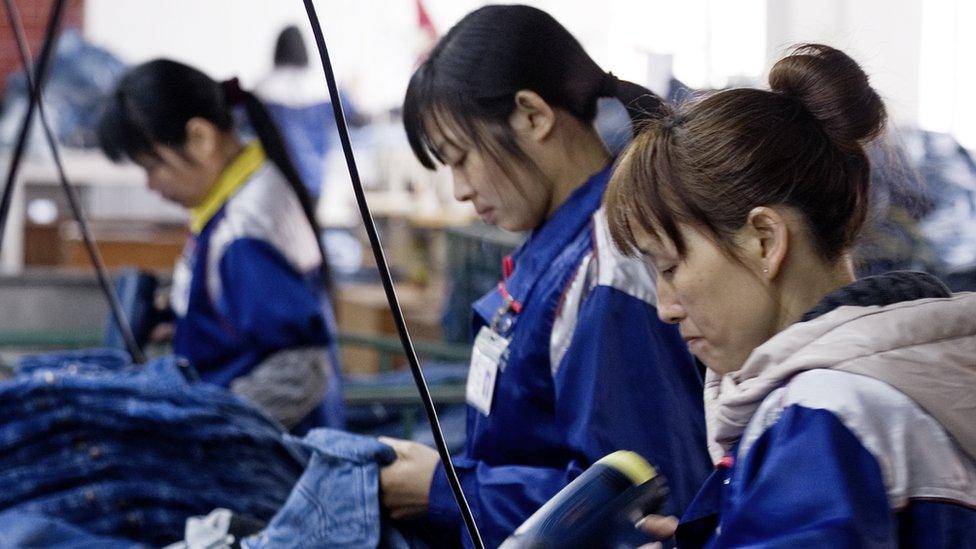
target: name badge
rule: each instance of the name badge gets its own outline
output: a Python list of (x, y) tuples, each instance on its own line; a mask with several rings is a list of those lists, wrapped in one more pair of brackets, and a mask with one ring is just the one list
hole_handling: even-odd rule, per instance
[(507, 348), (509, 341), (486, 326), (481, 328), (475, 340), (466, 387), (466, 402), (486, 416), (490, 413), (498, 370), (502, 356)]

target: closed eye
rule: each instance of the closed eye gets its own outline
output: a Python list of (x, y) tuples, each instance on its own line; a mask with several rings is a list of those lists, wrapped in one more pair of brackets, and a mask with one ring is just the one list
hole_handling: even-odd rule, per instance
[(458, 169), (462, 167), (467, 159), (467, 153), (465, 153), (450, 163), (449, 166), (452, 168)]

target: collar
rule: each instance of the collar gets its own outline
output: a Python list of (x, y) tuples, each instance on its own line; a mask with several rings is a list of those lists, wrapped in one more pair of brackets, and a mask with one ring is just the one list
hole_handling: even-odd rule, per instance
[[(964, 362), (969, 355), (952, 351), (951, 343), (976, 341), (976, 324), (972, 312), (976, 306), (976, 294), (962, 294), (952, 297), (939, 280), (923, 273), (902, 271), (861, 279), (829, 294), (800, 321), (785, 329), (755, 349), (739, 370), (722, 376), (710, 370), (706, 374), (704, 393), (709, 450), (714, 460), (720, 458), (742, 435), (756, 411), (768, 395), (800, 373), (814, 369), (832, 369), (868, 376), (885, 382), (912, 398), (952, 433), (963, 432), (958, 441), (976, 457), (976, 429), (972, 429), (971, 414), (976, 408), (968, 391), (976, 382), (976, 369)], [(902, 355), (900, 359), (892, 359), (902, 350), (936, 343), (942, 347), (929, 347), (926, 357)], [(919, 360), (928, 360), (924, 383), (919, 383)], [(952, 403), (947, 412), (944, 403)]]
[(600, 206), (609, 178), (611, 166), (609, 165), (592, 176), (579, 188), (575, 190), (550, 218), (532, 232), (526, 242), (512, 254), (513, 262), (513, 270), (505, 282), (507, 290), (514, 299), (524, 302), (539, 276), (548, 269), (559, 254), (563, 252), (580, 231), (589, 224), (593, 214)]
[(208, 194), (199, 205), (191, 209), (191, 229), (194, 234), (199, 234), (206, 225), (229, 199), (262, 165), (266, 159), (266, 155), (259, 141), (255, 140), (246, 145), (239, 155), (233, 159), (220, 175)]
[(936, 277), (928, 273), (909, 271), (894, 271), (885, 274), (863, 278), (827, 294), (817, 305), (804, 314), (801, 321), (810, 321), (841, 306), (883, 306), (901, 302), (927, 298), (945, 298), (951, 295), (947, 287)]

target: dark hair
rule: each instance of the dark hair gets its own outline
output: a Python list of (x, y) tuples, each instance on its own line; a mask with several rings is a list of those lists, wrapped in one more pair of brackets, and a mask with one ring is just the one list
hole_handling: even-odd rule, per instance
[(731, 235), (744, 224), (752, 208), (765, 205), (784, 205), (796, 208), (804, 217), (820, 255), (826, 260), (835, 260), (852, 245), (865, 220), (868, 209), (870, 164), (863, 145), (881, 133), (886, 120), (885, 106), (859, 65), (842, 51), (823, 45), (811, 44), (795, 47), (790, 54), (775, 64), (769, 75), (770, 90), (734, 89), (717, 92), (688, 103), (651, 124), (632, 143), (613, 174), (607, 195), (608, 220), (614, 241), (624, 252), (634, 253), (636, 246), (631, 223), (658, 237), (667, 236), (682, 257), (687, 250), (677, 224), (684, 223), (704, 229), (730, 255), (736, 251)]
[(331, 280), (324, 247), (310, 196), (288, 153), (280, 134), (265, 106), (251, 93), (240, 88), (236, 78), (219, 84), (197, 69), (171, 60), (157, 59), (132, 68), (120, 80), (113, 94), (107, 98), (97, 129), (99, 142), (106, 155), (114, 161), (145, 156), (158, 157), (155, 147), (163, 144), (182, 153), (187, 138), (186, 125), (191, 118), (200, 117), (214, 124), (219, 130), (227, 132), (234, 130), (233, 108), (239, 104), (244, 107), (250, 122), (268, 157), (283, 175), (298, 198), (304, 213), (314, 232), (322, 255), (322, 282), (331, 289)]
[(289, 66), (304, 67), (308, 65), (308, 56), (303, 37), (298, 27), (291, 25), (281, 31), (277, 39), (274, 54), (274, 66)]
[[(469, 13), (444, 36), (412, 76), (406, 93), (403, 112), (405, 129), (413, 152), (425, 168), (434, 169), (437, 162), (445, 163), (427, 132), (424, 118), (432, 115), (435, 125), (451, 124), (476, 147), (500, 161), (504, 152), (522, 161), (529, 161), (517, 144), (508, 120), (515, 107), (514, 95), (521, 89), (534, 91), (553, 107), (563, 109), (585, 124), (591, 124), (596, 114), (597, 98), (616, 97), (626, 105), (634, 121), (659, 113), (661, 100), (645, 88), (616, 78), (599, 67), (570, 33), (545, 11), (522, 5), (489, 5)], [(508, 163), (498, 162), (504, 168)]]

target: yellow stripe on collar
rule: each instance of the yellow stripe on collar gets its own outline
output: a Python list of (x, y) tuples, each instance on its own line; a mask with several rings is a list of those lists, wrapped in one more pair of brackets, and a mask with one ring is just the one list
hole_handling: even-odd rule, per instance
[(235, 192), (262, 166), (266, 159), (266, 155), (259, 141), (255, 140), (244, 147), (242, 151), (222, 172), (207, 196), (200, 205), (190, 210), (191, 231), (195, 234), (199, 234), (206, 225)]

